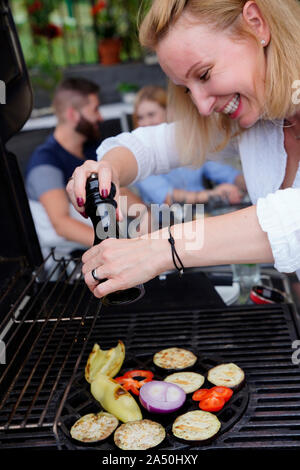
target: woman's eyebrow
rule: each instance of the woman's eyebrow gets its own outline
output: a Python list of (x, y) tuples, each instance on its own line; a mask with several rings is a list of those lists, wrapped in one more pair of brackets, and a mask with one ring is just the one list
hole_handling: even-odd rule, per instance
[(185, 76), (185, 78), (188, 78), (191, 73), (192, 73), (193, 69), (197, 67), (202, 64), (202, 61), (199, 61), (197, 62), (191, 66)]

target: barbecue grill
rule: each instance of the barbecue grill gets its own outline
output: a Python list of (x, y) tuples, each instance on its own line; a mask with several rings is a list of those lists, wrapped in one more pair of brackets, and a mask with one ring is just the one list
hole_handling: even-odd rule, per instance
[[(159, 350), (175, 346), (192, 350), (198, 355), (198, 367), (203, 371), (221, 361), (237, 363), (246, 372), (246, 383), (220, 417), (223, 430), (212, 442), (191, 444), (177, 440), (171, 434), (169, 420), (165, 421), (167, 437), (158, 450), (180, 451), (212, 449), (217, 452), (223, 449), (295, 449), (299, 447), (300, 435), (300, 367), (292, 362), (293, 342), (300, 337), (298, 314), (292, 302), (265, 306), (226, 306), (214, 288), (210, 271), (190, 270), (180, 279), (175, 272), (155, 279), (145, 285), (146, 293), (143, 299), (133, 305), (106, 307), (89, 292), (82, 278), (80, 259), (73, 258), (56, 260), (54, 252), (49, 255), (53, 260), (51, 273), (44, 270), (48, 260), (42, 258), (16, 156), (8, 152), (5, 147), (7, 140), (20, 130), (30, 113), (32, 104), (32, 94), (21, 50), (7, 1), (0, 0), (0, 31), (5, 59), (1, 61), (1, 77), (7, 86), (7, 105), (0, 105), (0, 189), (1, 193), (0, 322), (0, 337), (2, 349), (0, 364), (0, 449), (86, 450), (90, 448), (74, 441), (69, 436), (70, 426), (83, 414), (99, 411), (99, 405), (93, 399), (84, 378), (84, 366), (95, 342), (99, 343), (102, 349), (114, 347), (119, 339), (125, 343), (127, 357), (123, 367), (153, 368), (152, 355)], [(278, 288), (287, 292), (287, 280), (285, 276), (273, 273), (267, 277)], [(112, 438), (89, 447), (93, 449), (116, 451)]]

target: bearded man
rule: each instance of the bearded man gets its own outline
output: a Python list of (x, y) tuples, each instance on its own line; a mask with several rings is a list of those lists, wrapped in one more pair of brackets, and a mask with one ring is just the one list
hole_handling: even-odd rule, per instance
[(46, 257), (51, 249), (55, 249), (56, 256), (63, 256), (76, 250), (85, 249), (93, 244), (94, 232), (89, 219), (84, 218), (85, 214), (78, 215), (71, 205), (65, 188), (69, 179), (76, 167), (81, 165), (86, 159), (97, 159), (96, 150), (100, 142), (100, 129), (99, 125), (102, 119), (99, 109), (100, 105), (98, 85), (88, 80), (81, 78), (67, 78), (59, 84), (54, 94), (53, 107), (57, 122), (54, 132), (33, 153), (28, 164), (26, 174), (26, 188), (30, 203), (31, 210), (43, 254)]

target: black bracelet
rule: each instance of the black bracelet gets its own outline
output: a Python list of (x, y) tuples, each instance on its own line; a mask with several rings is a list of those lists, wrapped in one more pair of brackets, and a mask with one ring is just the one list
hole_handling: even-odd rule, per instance
[[(168, 240), (171, 246), (172, 256), (173, 262), (175, 267), (179, 272), (180, 275), (182, 275), (184, 271), (184, 267), (182, 262), (175, 248), (175, 241), (171, 233), (171, 229), (169, 225), (168, 229), (169, 233), (169, 238)], [(180, 266), (178, 266), (177, 262), (178, 262)]]

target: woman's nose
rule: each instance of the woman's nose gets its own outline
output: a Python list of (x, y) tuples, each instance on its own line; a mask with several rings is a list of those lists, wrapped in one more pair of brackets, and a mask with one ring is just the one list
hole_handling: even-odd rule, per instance
[(213, 112), (216, 101), (216, 98), (204, 92), (200, 92), (198, 91), (193, 94), (191, 94), (192, 99), (200, 114), (204, 116), (208, 116)]

